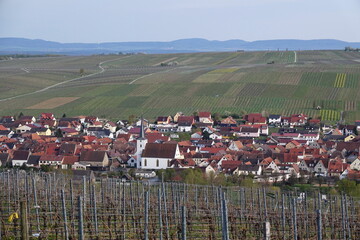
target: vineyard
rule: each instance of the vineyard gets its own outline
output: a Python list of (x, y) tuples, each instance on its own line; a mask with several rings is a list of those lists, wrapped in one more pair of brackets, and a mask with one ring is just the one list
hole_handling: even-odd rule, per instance
[[(356, 60), (360, 58), (360, 53), (348, 53), (340, 51), (297, 51), (297, 62), (294, 63), (295, 52), (291, 51), (279, 51), (273, 52), (258, 52), (187, 53), (177, 54), (143, 54), (124, 56), (52, 57), (30, 59), (18, 59), (0, 62), (0, 91), (3, 98), (29, 93), (50, 85), (68, 81), (45, 91), (3, 101), (0, 107), (0, 115), (17, 115), (21, 112), (27, 115), (36, 115), (45, 111), (52, 112), (56, 115), (98, 115), (112, 120), (125, 119), (132, 115), (144, 114), (144, 117), (154, 120), (160, 115), (171, 115), (180, 111), (186, 114), (204, 110), (223, 114), (227, 112), (235, 113), (266, 112), (270, 114), (304, 113), (312, 117), (321, 117), (327, 121), (338, 121), (339, 112), (345, 111), (345, 122), (351, 123), (360, 118), (360, 94), (359, 96), (360, 67)], [(42, 103), (55, 98), (73, 98), (73, 102), (45, 109)], [(161, 66), (161, 63), (176, 61), (177, 66)], [(84, 69), (85, 76), (77, 80), (80, 68)], [(99, 62), (105, 62), (102, 64), (103, 72), (99, 68)], [(321, 105), (322, 112), (315, 109)]]
[(342, 195), (324, 195), (319, 192), (304, 192), (292, 191), (282, 192), (274, 188), (223, 187), (166, 182), (124, 182), (119, 179), (104, 178), (98, 179), (80, 176), (76, 181), (72, 176), (52, 173), (27, 173), (23, 171), (10, 171), (0, 173), (0, 239), (160, 239), (307, 239), (360, 239), (360, 233), (360, 199)]
[(345, 87), (346, 79), (346, 74), (342, 73), (338, 74), (337, 73), (336, 79), (334, 85), (335, 88), (341, 88)]
[(340, 112), (339, 112), (332, 110), (320, 110), (321, 119), (327, 121), (339, 121), (340, 119)]

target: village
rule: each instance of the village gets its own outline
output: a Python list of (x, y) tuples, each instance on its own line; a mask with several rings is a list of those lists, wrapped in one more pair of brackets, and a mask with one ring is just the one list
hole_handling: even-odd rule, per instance
[[(53, 113), (43, 113), (38, 116), (4, 116), (0, 118), (0, 163), (2, 168), (32, 168), (44, 170), (62, 169), (83, 172), (119, 172), (126, 173), (122, 176), (128, 180), (133, 178), (156, 178), (156, 170), (171, 169), (178, 171), (191, 168), (200, 170), (205, 177), (214, 178), (220, 174), (226, 176), (251, 176), (254, 182), (263, 183), (273, 183), (302, 178), (307, 179), (316, 177), (333, 180), (341, 179), (360, 180), (360, 138), (356, 135), (360, 128), (360, 121), (356, 121), (353, 125), (341, 125), (331, 126), (325, 125), (318, 119), (312, 119), (302, 113), (289, 116), (273, 115), (264, 116), (259, 113), (246, 114), (242, 117), (232, 116), (215, 117), (209, 112), (198, 112), (188, 117), (180, 112), (172, 116), (159, 116), (153, 124), (142, 117), (136, 118), (131, 124), (127, 119), (113, 122), (93, 116), (62, 117), (56, 119)], [(131, 169), (133, 176), (127, 174)]]

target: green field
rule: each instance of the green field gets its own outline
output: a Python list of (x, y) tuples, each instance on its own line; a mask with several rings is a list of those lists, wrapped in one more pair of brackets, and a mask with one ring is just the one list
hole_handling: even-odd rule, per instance
[[(52, 57), (18, 59), (0, 62), (0, 98), (4, 99), (15, 96), (17, 98), (0, 101), (0, 115), (17, 115), (21, 112), (34, 115), (47, 111), (55, 113), (59, 116), (65, 113), (69, 116), (74, 115), (95, 115), (112, 119), (126, 119), (130, 115), (143, 115), (151, 120), (160, 115), (174, 114), (179, 111), (189, 114), (203, 110), (221, 113), (229, 112), (234, 113), (264, 112), (278, 114), (289, 114), (302, 113), (328, 121), (337, 121), (340, 116), (340, 112), (344, 111), (345, 120), (350, 123), (360, 118), (360, 97), (359, 93), (360, 69), (360, 53), (337, 51), (298, 51), (296, 63), (294, 51), (272, 52), (232, 52), (210, 53), (168, 54), (149, 55), (143, 54), (124, 56)], [(34, 105), (55, 97), (79, 97), (75, 101), (50, 109), (27, 109)], [(21, 96), (58, 83), (63, 83), (44, 91)], [(91, 75), (71, 81), (80, 76), (80, 69), (84, 69), (85, 75)], [(177, 62), (176, 66), (161, 66), (161, 63)], [(321, 110), (316, 110), (316, 106), (321, 106)]]

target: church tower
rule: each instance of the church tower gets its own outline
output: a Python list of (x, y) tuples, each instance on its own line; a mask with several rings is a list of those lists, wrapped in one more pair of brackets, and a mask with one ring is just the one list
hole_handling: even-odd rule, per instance
[(143, 117), (141, 117), (141, 123), (140, 132), (140, 136), (137, 138), (136, 143), (136, 154), (137, 164), (137, 168), (142, 168), (141, 163), (142, 161), (141, 157), (143, 150), (144, 150), (147, 143), (148, 142), (146, 138), (145, 137), (143, 121)]

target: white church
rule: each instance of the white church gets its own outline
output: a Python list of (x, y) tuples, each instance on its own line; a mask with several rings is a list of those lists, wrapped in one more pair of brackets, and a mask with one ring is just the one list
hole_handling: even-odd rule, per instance
[(141, 126), (140, 135), (136, 142), (136, 151), (135, 155), (137, 160), (137, 168), (142, 169), (165, 169), (170, 167), (170, 162), (174, 159), (181, 159), (184, 157), (180, 153), (178, 144), (170, 143), (148, 143), (148, 141), (145, 137), (143, 123)]

